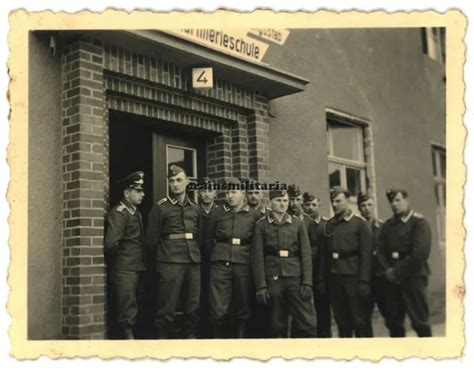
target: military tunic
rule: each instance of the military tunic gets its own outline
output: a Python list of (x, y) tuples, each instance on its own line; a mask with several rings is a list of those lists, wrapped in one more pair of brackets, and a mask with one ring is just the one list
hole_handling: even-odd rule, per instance
[(356, 337), (370, 337), (372, 333), (371, 329), (370, 306), (370, 296), (360, 290), (360, 284), (370, 284), (373, 249), (373, 242), (370, 228), (364, 219), (351, 212), (344, 217), (333, 217), (323, 226), (322, 253), (318, 275), (319, 281), (327, 279), (329, 297), (334, 316), (338, 327), (339, 337), (352, 337), (354, 333)]
[(324, 225), (328, 220), (324, 217), (317, 217), (319, 218), (312, 219), (307, 228), (312, 252), (313, 279), (313, 295), (316, 314), (317, 331), (316, 336), (319, 338), (328, 338), (332, 337), (331, 324), (331, 313), (328, 292), (319, 292), (318, 287), (317, 280), (321, 257), (321, 247), (323, 235), (323, 229)]
[(426, 298), (427, 278), (430, 272), (428, 262), (431, 246), (431, 233), (428, 221), (420, 214), (410, 211), (405, 217), (395, 216), (387, 220), (381, 230), (377, 248), (377, 255), (383, 265), (392, 268), (397, 282), (387, 282), (385, 299), (387, 308), (386, 315), (386, 323), (392, 337), (405, 337), (404, 319), (407, 312), (413, 328), (420, 337), (431, 336), (431, 327), (429, 321), (429, 310)]
[(249, 307), (250, 285), (250, 250), (255, 223), (261, 216), (247, 205), (235, 213), (230, 207), (224, 205), (213, 210), (209, 220), (208, 233), (206, 239), (211, 263), (210, 276), (210, 296), (211, 318), (218, 326), (224, 323), (225, 317), (229, 315), (238, 322), (242, 323), (247, 321), (250, 314)]
[(188, 336), (192, 337), (197, 336), (197, 329), (199, 318), (200, 279), (200, 266), (201, 260), (200, 243), (202, 236), (202, 219), (199, 207), (186, 196), (182, 205), (176, 200), (170, 197), (162, 199), (156, 203), (150, 212), (145, 240), (146, 249), (157, 249), (156, 260), (156, 267), (158, 275), (158, 300), (156, 314), (156, 324), (165, 338), (175, 318), (176, 307), (179, 299), (183, 299), (183, 307), (185, 326)]
[(273, 337), (283, 337), (287, 334), (288, 315), (292, 316), (299, 334), (306, 337), (314, 337), (315, 329), (315, 318), (314, 309), (311, 299), (304, 300), (301, 296), (301, 286), (306, 285), (311, 287), (313, 282), (311, 260), (311, 249), (308, 237), (303, 221), (286, 214), (280, 224), (276, 219), (270, 211), (267, 216), (259, 220), (256, 225), (251, 254), (251, 263), (256, 289), (268, 288), (271, 299), (271, 315)]
[[(199, 336), (201, 338), (210, 338), (211, 336), (209, 317), (210, 306), (209, 301), (209, 287), (210, 265), (210, 261), (209, 256), (206, 251), (203, 237), (202, 241), (201, 254), (202, 258), (201, 269), (201, 283), (200, 306), (200, 313)], [(206, 236), (209, 224), (210, 215), (218, 206), (214, 203), (208, 212), (200, 204), (201, 215), (203, 228), (202, 229), (203, 236)]]
[(133, 206), (123, 201), (112, 208), (106, 217), (106, 230), (104, 244), (104, 250), (109, 278), (111, 284), (112, 306), (111, 310), (114, 314), (115, 320), (122, 331), (126, 328), (132, 328), (136, 323), (138, 310), (137, 299), (137, 291), (140, 272), (145, 270), (143, 247), (143, 225), (140, 212)]

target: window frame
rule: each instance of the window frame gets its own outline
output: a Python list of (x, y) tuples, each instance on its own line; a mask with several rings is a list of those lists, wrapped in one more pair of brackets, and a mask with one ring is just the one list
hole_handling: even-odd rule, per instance
[[(441, 162), (441, 155), (444, 155), (446, 160), (446, 148), (441, 145), (433, 143), (431, 147), (433, 164), (432, 164), (435, 193), (436, 207), (436, 217), (438, 236), (440, 243), (440, 247), (443, 248), (446, 242), (446, 219), (447, 197), (447, 184), (446, 180), (447, 176), (447, 163), (445, 160), (445, 176), (443, 177), (441, 170), (442, 169)], [(443, 193), (443, 187), (444, 189), (444, 196)]]

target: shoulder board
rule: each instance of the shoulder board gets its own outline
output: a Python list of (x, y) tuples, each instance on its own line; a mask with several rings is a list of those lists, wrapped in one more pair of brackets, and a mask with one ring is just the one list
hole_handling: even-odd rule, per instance
[(157, 203), (157, 205), (160, 205), (164, 203), (169, 199), (165, 197), (165, 198), (160, 199)]
[(364, 221), (368, 221), (362, 216), (357, 214), (353, 214), (354, 216), (355, 217), (356, 217)]
[(416, 211), (413, 215), (413, 217), (420, 219), (423, 219), (424, 217), (423, 215), (417, 212)]
[(122, 211), (126, 209), (126, 207), (122, 204), (121, 204), (116, 207), (116, 211), (122, 212)]
[(321, 220), (326, 221), (328, 221), (330, 219), (324, 216), (323, 217), (322, 215)]
[(384, 224), (384, 220), (380, 219), (378, 219), (378, 223), (380, 224)]

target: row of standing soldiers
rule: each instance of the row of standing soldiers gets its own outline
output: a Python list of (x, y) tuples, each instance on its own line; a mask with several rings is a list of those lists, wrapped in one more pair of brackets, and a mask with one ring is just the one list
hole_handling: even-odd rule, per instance
[[(331, 337), (331, 312), (334, 317), (340, 337), (373, 337), (372, 316), (376, 305), (384, 318), (391, 337), (405, 337), (405, 314), (409, 316), (413, 328), (420, 337), (432, 336), (426, 294), (431, 236), (429, 224), (423, 216), (410, 209), (407, 191), (399, 189), (387, 190), (387, 197), (394, 215), (384, 223), (374, 218), (374, 199), (366, 194), (358, 194), (358, 204), (361, 216), (354, 214), (349, 207), (350, 194), (341, 187), (331, 188), (330, 195), (334, 216), (329, 220), (319, 215), (319, 199), (307, 193), (303, 195), (296, 186), (289, 186), (288, 192), (282, 187), (269, 191), (270, 208), (263, 207), (263, 191), (258, 189), (240, 190), (241, 180), (233, 178), (226, 183), (234, 185), (226, 193), (225, 204), (217, 206), (215, 202), (216, 192), (210, 180), (199, 193), (199, 205), (193, 202), (185, 192), (190, 181), (182, 167), (171, 165), (168, 174), (169, 196), (157, 202), (149, 213), (146, 233), (138, 207), (143, 199), (144, 172), (136, 172), (119, 181), (124, 191), (122, 201), (111, 209), (106, 218), (105, 251), (114, 316), (122, 338), (134, 339), (138, 311), (137, 296), (140, 277), (147, 268), (155, 271), (157, 286), (156, 303), (153, 307), (156, 336), (161, 339), (172, 338), (178, 309), (181, 311), (185, 338), (260, 337)], [(148, 256), (155, 256), (154, 262), (149, 262)]]

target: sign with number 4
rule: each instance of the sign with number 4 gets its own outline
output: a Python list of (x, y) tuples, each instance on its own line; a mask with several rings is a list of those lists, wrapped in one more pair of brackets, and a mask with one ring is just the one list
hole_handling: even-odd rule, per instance
[(195, 88), (213, 88), (213, 69), (209, 67), (210, 68), (193, 68), (192, 71), (192, 87)]

